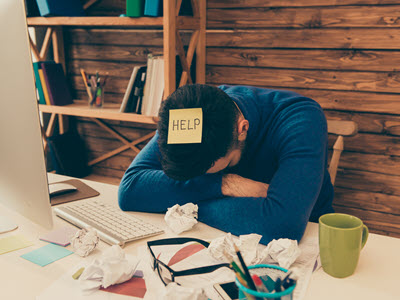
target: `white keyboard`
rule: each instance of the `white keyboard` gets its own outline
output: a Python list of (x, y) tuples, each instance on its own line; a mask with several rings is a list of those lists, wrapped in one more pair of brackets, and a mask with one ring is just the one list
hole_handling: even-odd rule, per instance
[(98, 200), (87, 200), (85, 201), (79, 201), (55, 207), (54, 212), (63, 219), (81, 228), (93, 227), (98, 233), (101, 240), (112, 245), (118, 245), (123, 246), (127, 242), (163, 233), (164, 231), (149, 223), (143, 221), (122, 211), (118, 208), (112, 206)]

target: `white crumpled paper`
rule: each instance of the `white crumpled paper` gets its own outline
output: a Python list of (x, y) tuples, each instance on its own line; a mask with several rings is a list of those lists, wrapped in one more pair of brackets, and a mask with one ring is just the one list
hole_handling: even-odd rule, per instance
[(245, 262), (248, 265), (263, 263), (277, 263), (284, 268), (289, 268), (296, 259), (297, 259), (301, 252), (300, 248), (299, 248), (296, 240), (284, 239), (274, 240), (269, 243), (266, 248), (259, 252), (258, 246), (262, 236), (257, 234), (240, 235), (238, 239), (229, 233), (221, 237), (212, 240), (208, 248), (208, 253), (217, 260), (232, 261), (236, 254), (234, 247), (234, 243), (238, 247)]
[(176, 234), (179, 234), (183, 232), (191, 229), (194, 225), (198, 223), (197, 219), (198, 215), (198, 206), (192, 203), (188, 203), (182, 206), (177, 204), (170, 208), (169, 207), (164, 219), (165, 219), (167, 226)]
[(131, 279), (136, 270), (139, 260), (131, 257), (127, 259), (123, 250), (117, 245), (113, 245), (105, 251), (101, 257), (96, 259), (88, 266), (84, 270), (79, 279), (81, 288), (84, 294), (87, 294), (100, 288), (101, 287), (106, 288), (111, 285), (121, 283)]
[(236, 254), (234, 243), (238, 247), (244, 260), (246, 264), (253, 264), (257, 262), (258, 256), (257, 247), (262, 236), (257, 234), (253, 234), (243, 235), (239, 236), (239, 239), (235, 238), (229, 233), (221, 237), (212, 240), (208, 248), (208, 253), (213, 257), (218, 260), (227, 260), (232, 261)]
[(83, 229), (78, 231), (72, 239), (71, 241), (71, 245), (75, 253), (83, 257), (85, 257), (91, 253), (96, 247), (99, 241), (99, 237), (96, 230), (92, 228), (87, 228), (89, 229)]
[(207, 300), (208, 298), (203, 291), (203, 289), (199, 288), (194, 288), (181, 286), (174, 282), (172, 282), (167, 285), (165, 293), (162, 299), (165, 300)]
[(264, 263), (272, 263), (276, 262), (282, 267), (288, 269), (296, 260), (300, 256), (301, 252), (297, 241), (285, 238), (285, 239), (272, 240), (267, 246), (261, 253), (262, 260), (259, 262)]

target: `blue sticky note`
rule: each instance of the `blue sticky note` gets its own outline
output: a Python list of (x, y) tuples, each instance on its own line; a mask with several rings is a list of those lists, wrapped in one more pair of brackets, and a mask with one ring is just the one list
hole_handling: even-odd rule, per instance
[(21, 255), (21, 257), (38, 265), (43, 267), (55, 261), (60, 259), (73, 253), (73, 252), (62, 247), (54, 244), (49, 244), (47, 245), (27, 253), (23, 255)]

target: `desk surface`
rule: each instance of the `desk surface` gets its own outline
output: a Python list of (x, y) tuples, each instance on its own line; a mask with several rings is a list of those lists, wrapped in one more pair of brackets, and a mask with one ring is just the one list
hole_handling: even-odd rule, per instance
[[(337, 279), (328, 275), (321, 269), (313, 274), (306, 296), (306, 300), (355, 299), (400, 299), (399, 285), (400, 279), (400, 239), (387, 237), (370, 233), (369, 239), (361, 254), (358, 266), (355, 273), (350, 277), (343, 279)], [(76, 255), (70, 255), (47, 266), (41, 267), (21, 258), (19, 256), (47, 244), (39, 240), (39, 237), (48, 231), (32, 223), (28, 220), (0, 205), (2, 214), (6, 214), (18, 224), (19, 228), (11, 232), (0, 235), (0, 239), (9, 235), (22, 234), (34, 243), (34, 246), (4, 254), (0, 256), (0, 282), (2, 299), (33, 299), (40, 294), (50, 285), (65, 273), (69, 271), (71, 267), (86, 259), (90, 261), (101, 254), (101, 250), (109, 246), (101, 241), (98, 248), (87, 258), (82, 258)], [(221, 236), (223, 232), (199, 222), (191, 231), (179, 235), (194, 237), (209, 240)], [(88, 184), (100, 192), (100, 197), (104, 200), (117, 205), (117, 186), (83, 180)], [(132, 212), (130, 213), (157, 225), (165, 229), (164, 214), (151, 214)], [(127, 253), (135, 254), (138, 247), (144, 245), (148, 238), (139, 241), (128, 243), (124, 249)], [(309, 222), (305, 235), (318, 235), (318, 225)], [(49, 182), (56, 182), (69, 178), (49, 173)], [(54, 217), (54, 228), (62, 227), (69, 224), (57, 217)], [(157, 237), (162, 238), (176, 236), (171, 233), (166, 233)]]

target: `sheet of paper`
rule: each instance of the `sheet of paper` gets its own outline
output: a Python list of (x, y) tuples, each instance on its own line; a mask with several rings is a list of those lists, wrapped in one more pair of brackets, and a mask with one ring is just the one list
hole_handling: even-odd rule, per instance
[(8, 237), (0, 239), (0, 255), (9, 252), (28, 247), (32, 245), (33, 245), (33, 243), (29, 241), (22, 235), (13, 235)]
[(318, 236), (304, 236), (302, 240), (300, 241), (299, 246), (301, 250), (301, 254), (294, 263), (291, 268), (297, 268), (299, 277), (293, 296), (293, 300), (303, 300), (308, 287), (311, 276), (313, 272), (319, 256)]
[[(157, 257), (162, 261), (169, 265), (173, 270), (177, 271), (212, 265), (221, 264), (221, 261), (214, 259), (208, 252), (206, 248), (201, 249), (194, 246), (198, 243), (187, 243), (186, 244), (175, 246), (160, 246), (152, 248), (155, 255)], [(185, 287), (202, 288), (209, 299), (221, 299), (217, 292), (215, 290), (213, 286), (216, 283), (228, 282), (234, 280), (234, 274), (229, 268), (223, 267), (211, 273), (180, 277), (176, 277), (175, 281)], [(185, 253), (187, 255), (181, 255)]]
[[(41, 295), (37, 296), (36, 300), (72, 300), (70, 299), (79, 300), (142, 300), (140, 299), (147, 300), (162, 299), (161, 296), (164, 293), (165, 287), (157, 275), (152, 269), (147, 259), (141, 259), (138, 267), (143, 273), (144, 282), (138, 278), (124, 284), (116, 285), (108, 291), (101, 290), (97, 290), (88, 295), (84, 295), (81, 290), (79, 280), (75, 280), (71, 277), (77, 270), (90, 264), (91, 260), (86, 260), (77, 265), (67, 272), (46, 289)], [(131, 292), (129, 296), (124, 293), (127, 292), (126, 287), (137, 286), (141, 288), (140, 292), (132, 294)], [(140, 248), (138, 257), (148, 256), (145, 253), (145, 248)], [(144, 287), (146, 287), (146, 291), (143, 298)]]
[(21, 256), (21, 257), (38, 265), (43, 267), (51, 263), (60, 259), (73, 253), (73, 252), (57, 245), (53, 244), (49, 244), (47, 245), (27, 253)]
[(57, 244), (64, 247), (70, 244), (71, 240), (79, 229), (72, 227), (63, 227), (58, 229), (57, 229), (48, 233), (40, 238), (40, 240), (41, 240), (52, 243)]

